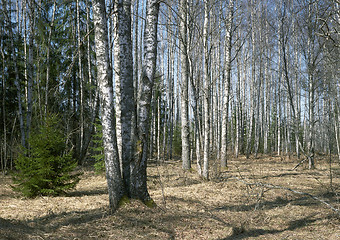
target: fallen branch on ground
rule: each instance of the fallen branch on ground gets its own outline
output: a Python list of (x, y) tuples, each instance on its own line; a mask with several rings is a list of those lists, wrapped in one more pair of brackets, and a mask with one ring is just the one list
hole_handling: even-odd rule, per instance
[(332, 205), (326, 201), (320, 198), (315, 196), (308, 193), (303, 192), (289, 188), (277, 185), (269, 184), (258, 182), (250, 183), (244, 180), (237, 177), (231, 177), (236, 180), (243, 183), (248, 186), (252, 186), (263, 187), (271, 189), (280, 189), (285, 190), (298, 194), (307, 196), (315, 200), (320, 202), (325, 205), (332, 210), (340, 217), (340, 210), (336, 208)]

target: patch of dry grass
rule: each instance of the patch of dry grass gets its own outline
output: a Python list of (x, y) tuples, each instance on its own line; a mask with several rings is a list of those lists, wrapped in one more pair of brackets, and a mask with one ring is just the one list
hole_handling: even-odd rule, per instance
[(242, 158), (229, 160), (229, 169), (219, 173), (212, 172), (212, 176), (219, 176), (211, 181), (202, 181), (194, 171), (182, 172), (180, 162), (168, 162), (158, 165), (152, 162), (148, 169), (148, 182), (150, 193), (159, 207), (151, 209), (139, 202), (134, 200), (129, 204), (122, 207), (113, 215), (108, 215), (108, 200), (105, 177), (86, 171), (76, 189), (65, 196), (55, 197), (41, 197), (33, 199), (24, 199), (10, 189), (11, 180), (8, 176), (0, 178), (0, 239), (192, 239), (340, 239), (339, 220), (331, 210), (321, 203), (310, 198), (287, 191), (246, 185), (235, 178), (251, 183), (256, 182), (278, 185), (309, 193), (324, 199), (339, 209), (340, 179), (340, 169), (338, 164), (334, 164), (332, 188), (330, 184), (328, 162), (319, 158), (316, 170), (308, 170), (301, 167), (294, 171), (290, 171), (298, 161), (294, 159), (282, 159), (275, 157), (261, 156), (257, 159)]

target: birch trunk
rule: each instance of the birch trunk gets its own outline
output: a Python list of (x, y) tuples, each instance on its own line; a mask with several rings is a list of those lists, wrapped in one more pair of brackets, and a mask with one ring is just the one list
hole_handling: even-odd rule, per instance
[[(167, 127), (168, 131), (167, 148), (167, 158), (172, 159), (172, 150), (173, 132), (174, 106), (174, 97), (173, 76), (172, 72), (174, 64), (174, 55), (173, 38), (171, 37), (171, 33), (167, 32), (167, 43), (168, 47), (167, 52), (168, 56), (167, 61), (167, 96), (169, 109), (168, 114), (168, 118)], [(172, 13), (170, 8), (168, 8), (168, 13), (169, 15), (168, 20), (166, 24), (168, 28), (171, 26), (172, 17)]]
[(254, 98), (255, 90), (255, 69), (256, 65), (255, 58), (255, 30), (256, 32), (255, 25), (255, 5), (254, 0), (252, 0), (251, 3), (251, 18), (252, 22), (251, 39), (252, 50), (251, 65), (251, 76), (250, 95), (250, 111), (249, 122), (250, 122), (248, 131), (247, 144), (247, 156), (245, 157), (249, 158), (250, 155), (252, 150), (253, 130), (255, 122), (255, 114), (254, 110), (255, 106), (255, 96)]
[(234, 153), (236, 158), (238, 158), (239, 153), (240, 135), (240, 126), (242, 121), (241, 120), (241, 112), (240, 108), (241, 98), (240, 93), (241, 89), (241, 71), (240, 73), (241, 68), (239, 58), (239, 56), (238, 55), (236, 59), (237, 71), (237, 75), (236, 94), (236, 101), (235, 105), (236, 111), (236, 115), (235, 119), (236, 119), (235, 125), (235, 129), (236, 133), (235, 140)]
[(109, 67), (108, 43), (107, 24), (105, 9), (105, 0), (93, 0), (93, 11), (95, 35), (96, 47), (97, 68), (98, 70), (97, 75), (101, 101), (101, 118), (102, 122), (104, 151), (105, 157), (106, 175), (108, 187), (110, 207), (112, 211), (116, 210), (123, 193), (122, 181), (119, 164), (116, 137), (116, 133), (114, 128), (115, 122), (114, 123), (113, 94), (109, 79), (111, 74)]
[(277, 99), (278, 97), (277, 104), (277, 155), (280, 156), (281, 154), (281, 87), (282, 69), (281, 65), (282, 59), (282, 54), (283, 38), (283, 34), (282, 30), (283, 24), (283, 16), (280, 15), (278, 21), (279, 21), (278, 32), (278, 80), (278, 94)]
[(157, 28), (158, 24), (159, 2), (158, 0), (147, 0), (146, 5), (146, 17), (144, 37), (144, 54), (143, 71), (139, 88), (138, 96), (137, 117), (137, 136), (138, 136), (136, 152), (136, 158), (131, 163), (131, 196), (139, 199), (148, 204), (151, 200), (147, 187), (147, 176), (146, 172), (148, 155), (149, 125), (150, 120), (149, 115), (152, 93), (156, 68), (157, 46)]
[(122, 131), (121, 108), (121, 101), (122, 103), (121, 94), (121, 66), (120, 59), (121, 61), (120, 54), (120, 44), (119, 37), (120, 39), (119, 30), (119, 25), (120, 3), (121, 0), (113, 1), (114, 8), (113, 21), (113, 52), (114, 58), (113, 67), (114, 71), (115, 91), (115, 97), (116, 107), (115, 112), (117, 140), (118, 152), (119, 156), (119, 160), (121, 168), (121, 173), (123, 173), (122, 158), (122, 150), (123, 146), (122, 139)]
[(118, 0), (118, 25), (116, 25), (116, 31), (118, 31), (118, 52), (118, 57), (116, 54), (115, 59), (119, 60), (119, 83), (116, 79), (116, 88), (120, 93), (119, 99), (120, 113), (115, 114), (121, 121), (121, 136), (117, 136), (121, 139), (121, 153), (120, 157), (122, 169), (122, 174), (124, 183), (128, 196), (130, 196), (130, 163), (133, 157), (132, 149), (132, 139), (131, 135), (132, 131), (132, 115), (134, 107), (133, 69), (132, 43), (131, 30), (131, 0)]
[(77, 37), (78, 57), (78, 78), (80, 85), (79, 94), (80, 94), (79, 98), (80, 102), (80, 117), (79, 115), (80, 123), (79, 121), (80, 129), (80, 137), (79, 135), (80, 141), (79, 149), (80, 157), (79, 155), (80, 161), (80, 163), (82, 163), (84, 152), (84, 83), (82, 67), (82, 60), (81, 41), (80, 20), (80, 5), (79, 0), (77, 0), (76, 3), (76, 13), (77, 21), (76, 19), (77, 29)]
[(309, 163), (309, 169), (315, 168), (314, 163), (314, 127), (315, 123), (314, 119), (315, 97), (314, 75), (315, 73), (316, 65), (315, 67), (316, 58), (313, 52), (315, 48), (314, 43), (315, 38), (313, 30), (312, 16), (312, 8), (315, 3), (308, 5), (308, 29), (307, 56), (308, 66), (307, 64), (308, 78), (308, 110), (309, 124), (308, 139), (307, 148), (309, 159), (308, 157)]
[(210, 91), (210, 85), (209, 62), (209, 53), (208, 38), (209, 16), (209, 1), (204, 1), (204, 23), (203, 36), (204, 58), (204, 72), (203, 76), (204, 80), (204, 99), (203, 103), (204, 107), (204, 137), (203, 170), (203, 177), (208, 180), (209, 178), (209, 168), (210, 146)]
[(234, 0), (229, 1), (227, 18), (226, 25), (226, 33), (225, 40), (226, 44), (225, 53), (225, 67), (224, 94), (222, 114), (222, 134), (221, 139), (222, 137), (221, 148), (221, 167), (223, 168), (227, 166), (227, 130), (228, 120), (229, 102), (230, 88), (231, 70), (231, 66), (232, 32), (233, 18), (234, 6)]
[(268, 141), (270, 125), (270, 115), (269, 110), (270, 112), (270, 103), (269, 99), (270, 93), (269, 94), (270, 89), (269, 72), (269, 49), (268, 51), (269, 46), (269, 42), (268, 35), (269, 35), (268, 28), (268, 23), (266, 20), (265, 30), (266, 28), (265, 41), (265, 45), (268, 49), (264, 52), (266, 57), (264, 63), (265, 64), (264, 69), (264, 79), (265, 91), (265, 95), (264, 120), (265, 118), (264, 127), (264, 153), (267, 154), (268, 152)]

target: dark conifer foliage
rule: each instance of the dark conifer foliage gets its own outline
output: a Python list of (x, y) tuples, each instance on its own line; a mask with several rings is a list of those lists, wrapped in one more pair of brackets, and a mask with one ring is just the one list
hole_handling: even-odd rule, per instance
[(29, 148), (24, 149), (15, 162), (16, 171), (14, 175), (15, 190), (22, 192), (26, 197), (33, 197), (41, 195), (59, 195), (70, 189), (75, 187), (79, 180), (79, 173), (75, 173), (73, 172), (78, 163), (72, 158), (71, 152), (67, 150), (65, 134), (59, 120), (58, 115), (48, 115), (39, 126), (33, 130), (28, 140)]

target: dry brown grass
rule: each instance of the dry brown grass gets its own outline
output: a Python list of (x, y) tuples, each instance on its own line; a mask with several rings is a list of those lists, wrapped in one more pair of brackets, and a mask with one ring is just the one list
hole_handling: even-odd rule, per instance
[(330, 187), (329, 166), (326, 160), (318, 159), (316, 170), (308, 170), (300, 166), (296, 171), (290, 171), (297, 163), (296, 159), (282, 159), (275, 157), (261, 156), (257, 159), (242, 158), (229, 160), (229, 169), (222, 172), (211, 172), (216, 178), (208, 182), (200, 179), (194, 171), (182, 172), (180, 162), (169, 162), (158, 165), (150, 162), (148, 170), (150, 194), (159, 207), (151, 209), (136, 200), (122, 207), (113, 215), (108, 215), (108, 200), (105, 177), (86, 171), (76, 189), (66, 196), (56, 197), (41, 197), (33, 199), (24, 199), (10, 189), (11, 182), (10, 177), (0, 177), (0, 239), (191, 239), (299, 239), (340, 239), (339, 218), (326, 206), (306, 196), (287, 191), (246, 185), (236, 179), (236, 177), (250, 183), (258, 182), (283, 186), (309, 193), (326, 200), (334, 206), (340, 209), (340, 166), (334, 163), (332, 188)]

